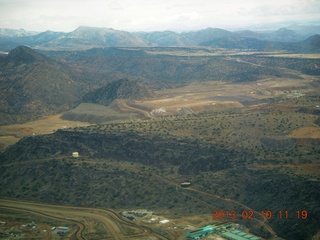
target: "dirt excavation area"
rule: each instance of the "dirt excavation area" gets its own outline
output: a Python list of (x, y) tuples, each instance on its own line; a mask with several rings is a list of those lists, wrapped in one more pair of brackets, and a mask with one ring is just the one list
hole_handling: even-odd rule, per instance
[[(39, 120), (21, 124), (17, 124), (4, 126), (0, 126), (0, 151), (15, 143), (24, 136), (31, 136), (41, 134), (48, 134), (60, 129), (72, 127), (87, 126), (93, 124), (100, 124), (112, 122), (127, 121), (136, 121), (170, 115), (185, 115), (207, 111), (222, 111), (231, 109), (257, 106), (272, 101), (276, 101), (282, 99), (295, 99), (309, 94), (313, 94), (315, 90), (311, 85), (314, 80), (311, 76), (301, 79), (290, 79), (265, 77), (256, 81), (241, 83), (229, 83), (221, 81), (203, 82), (199, 82), (171, 89), (165, 89), (156, 91), (154, 97), (142, 100), (116, 99), (113, 103), (108, 106), (104, 106), (96, 104), (82, 103), (76, 108), (65, 113), (52, 116)], [(292, 133), (292, 137), (306, 136), (315, 138), (319, 138), (319, 129), (302, 129)]]
[(316, 126), (308, 126), (310, 127), (305, 127), (298, 129), (294, 130), (288, 137), (295, 138), (320, 138), (320, 128)]
[[(186, 234), (209, 224), (219, 225), (228, 224), (234, 228), (248, 231), (248, 229), (236, 223), (232, 224), (228, 222), (219, 220), (219, 221), (212, 220), (212, 214), (203, 214), (185, 217), (174, 217), (170, 211), (166, 210), (161, 210), (156, 212), (144, 209), (118, 210), (115, 211), (107, 209), (79, 207), (62, 206), (7, 199), (0, 199), (0, 238), (9, 239), (39, 239), (43, 240), (56, 239), (70, 239), (74, 240), (97, 239), (107, 239), (136, 240), (140, 239), (149, 240), (163, 240), (186, 239)], [(213, 239), (226, 239), (215, 234)]]
[(147, 240), (184, 239), (187, 231), (191, 231), (212, 222), (212, 217), (210, 214), (185, 217), (171, 217), (170, 211), (163, 211), (155, 212), (144, 209), (120, 210), (115, 211), (106, 209), (78, 207), (62, 206), (16, 200), (0, 199), (0, 238), (11, 239), (77, 239), (81, 240), (86, 239), (120, 239), (129, 240), (142, 239)]
[[(37, 203), (13, 200), (0, 199), (0, 239), (2, 236), (8, 239), (77, 239), (81, 240), (88, 239), (144, 239), (148, 240), (165, 239), (172, 239), (171, 233), (163, 232), (159, 233), (146, 226), (140, 226), (128, 220), (123, 219), (117, 214), (111, 210), (92, 208), (77, 207), (61, 206)], [(161, 236), (166, 234), (168, 237)]]
[(166, 89), (157, 91), (153, 99), (149, 99), (137, 101), (133, 101), (129, 104), (137, 107), (135, 108), (146, 109), (160, 113), (159, 115), (167, 115), (176, 114), (181, 115), (181, 109), (187, 109), (192, 112), (201, 112), (207, 110), (214, 110), (218, 111), (244, 107), (250, 105), (265, 103), (273, 99), (288, 98), (303, 96), (314, 91), (309, 85), (314, 79), (310, 78), (300, 79), (265, 78), (253, 82), (239, 83), (229, 83), (221, 81), (217, 81), (196, 83), (181, 87), (172, 89)]

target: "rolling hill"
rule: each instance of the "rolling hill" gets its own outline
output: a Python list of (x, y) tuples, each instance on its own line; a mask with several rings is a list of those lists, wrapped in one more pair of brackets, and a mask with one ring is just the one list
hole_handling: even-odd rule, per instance
[(265, 34), (263, 38), (263, 40), (268, 40), (274, 42), (297, 42), (302, 41), (306, 38), (301, 34), (295, 32), (295, 31), (285, 28), (281, 28), (269, 34)]
[(297, 44), (300, 46), (301, 52), (305, 52), (316, 53), (320, 52), (320, 35), (319, 34), (312, 36), (305, 40)]
[[(247, 226), (255, 233), (266, 238), (272, 236), (265, 224), (270, 225), (280, 237), (287, 239), (310, 239), (319, 231), (318, 216), (320, 212), (319, 203), (319, 175), (315, 170), (319, 165), (319, 139), (288, 137), (291, 132), (319, 124), (314, 111), (301, 111), (301, 107), (307, 104), (312, 109), (319, 104), (319, 95), (286, 100), (276, 99), (263, 105), (224, 110), (214, 109), (215, 105), (207, 104), (203, 111), (185, 116), (166, 116), (143, 121), (131, 118), (126, 121), (59, 130), (52, 134), (26, 137), (0, 153), (0, 196), (61, 204), (118, 208), (140, 207), (154, 209), (164, 209), (180, 216), (196, 214), (210, 214), (213, 209), (234, 209), (239, 212), (251, 208), (258, 212), (270, 208), (276, 215), (280, 211), (289, 211), (291, 216), (301, 209), (306, 209), (309, 213), (308, 219), (291, 218), (286, 220), (275, 217), (263, 223), (254, 221), (238, 222)], [(25, 121), (66, 110), (83, 101), (108, 105), (116, 98), (140, 99), (153, 95), (146, 85), (155, 88), (175, 87), (205, 81), (216, 81), (236, 84), (225, 91), (217, 84), (219, 95), (230, 94), (243, 82), (250, 84), (247, 92), (256, 91), (259, 95), (272, 94), (273, 88), (259, 93), (261, 84), (276, 86), (274, 90), (288, 94), (298, 91), (308, 94), (315, 93), (302, 86), (293, 84), (288, 89), (282, 84), (286, 81), (310, 80), (307, 84), (315, 88), (319, 87), (318, 74), (319, 59), (278, 57), (253, 54), (218, 54), (205, 48), (164, 48), (158, 49), (132, 48), (98, 48), (82, 51), (47, 51), (45, 55), (29, 48), (20, 46), (1, 59), (0, 70), (1, 93), (0, 108), (2, 124)], [(263, 48), (267, 41), (232, 36), (230, 32), (217, 29), (207, 29), (202, 32), (204, 40), (208, 40), (217, 34), (216, 43), (227, 44), (220, 39), (238, 40), (229, 48), (235, 47), (236, 42), (242, 48), (259, 43)], [(319, 36), (308, 38), (302, 46), (318, 46)], [(61, 37), (71, 44), (76, 43), (86, 29), (79, 29), (79, 37), (70, 38)], [(187, 180), (192, 182), (192, 188), (184, 189), (180, 187), (180, 182)], [(166, 33), (173, 41), (186, 41), (171, 33)], [(96, 110), (108, 115), (106, 107), (100, 106)], [(71, 158), (72, 151), (80, 152), (80, 158)], [(95, 44), (100, 44), (103, 38), (98, 33)], [(86, 35), (78, 42), (80, 47), (85, 43)], [(182, 91), (189, 98), (194, 94)], [(48, 36), (56, 37), (54, 33), (47, 32)]]
[(234, 36), (214, 39), (209, 41), (200, 43), (199, 45), (213, 47), (217, 48), (236, 49), (250, 51), (285, 51), (293, 53), (320, 53), (320, 35), (314, 35), (302, 41), (298, 42), (289, 42), (277, 41), (279, 42), (274, 41), (270, 41), (262, 40), (254, 38), (240, 37)]
[[(45, 54), (55, 59), (64, 60), (80, 72), (85, 81), (97, 87), (101, 87), (112, 81), (125, 78), (138, 79), (149, 82), (152, 87), (157, 89), (162, 88), (175, 87), (184, 84), (188, 84), (192, 82), (207, 81), (247, 82), (257, 80), (261, 75), (266, 76), (285, 77), (300, 78), (299, 74), (285, 69), (278, 69), (276, 65), (271, 65), (257, 64), (245, 61), (241, 61), (240, 57), (227, 57), (223, 55), (203, 56), (188, 57), (188, 53), (193, 53), (194, 49), (190, 48), (158, 48), (158, 53), (151, 53), (145, 48), (114, 48), (92, 49), (84, 51), (71, 52), (66, 52), (46, 51)], [(178, 56), (174, 53), (185, 50), (185, 56)], [(169, 51), (173, 52), (172, 55), (161, 53), (166, 53)], [(204, 47), (204, 51), (209, 51)]]
[(203, 42), (199, 45), (206, 46), (208, 46), (217, 48), (238, 49), (249, 51), (262, 51), (275, 50), (279, 50), (283, 49), (284, 45), (285, 44), (279, 43), (275, 44), (275, 43), (270, 44), (272, 43), (266, 41), (253, 38), (237, 37), (228, 37), (224, 38), (220, 38), (208, 41), (209, 42)]
[[(18, 47), (1, 58), (0, 74), (1, 86), (1, 124), (27, 121), (69, 109), (82, 101), (83, 96), (90, 91), (102, 88), (86, 96), (86, 101), (107, 104), (115, 98), (134, 98), (134, 94), (141, 97), (150, 96), (148, 90), (140, 83), (146, 83), (152, 89), (171, 88), (195, 82), (210, 81), (241, 82), (253, 82), (263, 77), (290, 78), (301, 79), (300, 73), (315, 75), (320, 71), (315, 67), (319, 65), (319, 59), (289, 59), (250, 55), (236, 56), (215, 55), (215, 50), (210, 51), (205, 48), (159, 48), (155, 49), (137, 48), (98, 48), (82, 51), (45, 51), (41, 54), (27, 47)], [(107, 87), (109, 83), (126, 78), (135, 80), (128, 85), (135, 91), (129, 92), (118, 89), (113, 92)], [(252, 39), (252, 44), (247, 39), (243, 39), (237, 43), (243, 47), (252, 47), (258, 40)], [(312, 46), (317, 47), (319, 37), (314, 37), (307, 40), (304, 46)], [(196, 55), (190, 58), (187, 54), (194, 54), (205, 50), (207, 55)], [(227, 44), (226, 41), (216, 40), (216, 43)], [(184, 51), (186, 55), (175, 55), (180, 51)], [(263, 40), (258, 43), (263, 45)], [(247, 46), (248, 41), (251, 45)], [(110, 94), (114, 94), (112, 98)]]
[(87, 93), (83, 98), (83, 102), (88, 102), (97, 103), (103, 105), (109, 105), (113, 100), (118, 99), (140, 99), (147, 98), (152, 96), (152, 91), (145, 85), (136, 80), (122, 79), (111, 82), (103, 87), (91, 92)]
[(74, 31), (53, 40), (46, 45), (52, 48), (55, 47), (84, 48), (101, 47), (114, 46), (139, 47), (143, 47), (148, 46), (143, 40), (131, 33), (123, 31), (120, 31), (108, 28), (97, 28), (81, 26)]
[(190, 46), (194, 46), (201, 45), (202, 42), (204, 42), (216, 39), (229, 37), (234, 35), (234, 33), (223, 29), (217, 28), (208, 28), (204, 29), (197, 31), (182, 33), (183, 36), (187, 39), (189, 47)]
[[(309, 126), (316, 117), (304, 113), (287, 110), (282, 112), (278, 110), (272, 111), (274, 104), (270, 104), (268, 109), (234, 110), (223, 112), (212, 112), (184, 117), (175, 116), (144, 121), (115, 123), (60, 130), (52, 134), (26, 137), (0, 154), (0, 168), (3, 178), (0, 184), (0, 194), (7, 197), (60, 204), (83, 206), (95, 206), (111, 208), (127, 208), (140, 207), (154, 210), (165, 209), (180, 216), (203, 214), (210, 214), (213, 209), (233, 209), (239, 213), (248, 207), (255, 210), (255, 217), (261, 221), (260, 210), (269, 209), (275, 213), (270, 221), (263, 221), (272, 227), (281, 238), (294, 240), (309, 239), (319, 231), (318, 216), (320, 212), (319, 202), (319, 173), (303, 174), (302, 168), (310, 166), (318, 167), (319, 144), (310, 145), (302, 143), (309, 139), (291, 139), (294, 143), (280, 149), (276, 146), (266, 146), (262, 140), (267, 136), (277, 145), (278, 140), (272, 140), (281, 133), (305, 126)], [(252, 232), (266, 238), (271, 236), (264, 226), (255, 221), (239, 219), (234, 221), (248, 226)], [(192, 182), (192, 191), (180, 188), (180, 182), (187, 180)], [(309, 214), (306, 220), (297, 218), (296, 212), (304, 208)], [(280, 210), (287, 211), (291, 219), (283, 219), (278, 216)], [(80, 158), (71, 158), (72, 151), (80, 152)]]
[[(65, 112), (62, 118), (92, 122), (92, 126), (71, 128), (64, 127), (49, 134), (27, 135), (0, 153), (0, 197), (67, 205), (87, 206), (120, 209), (143, 208), (167, 211), (173, 218), (204, 214), (210, 215), (213, 209), (242, 211), (254, 208), (256, 220), (233, 219), (221, 219), (246, 226), (254, 233), (266, 239), (279, 237), (292, 240), (311, 239), (319, 234), (320, 194), (319, 154), (320, 150), (319, 114), (320, 58), (314, 54), (310, 55), (282, 54), (282, 51), (298, 53), (320, 53), (320, 34), (307, 37), (301, 33), (286, 29), (265, 33), (249, 31), (233, 32), (222, 29), (209, 28), (198, 31), (177, 33), (169, 31), (132, 33), (106, 28), (80, 27), (73, 32), (65, 33), (49, 31), (37, 34), (20, 31), (0, 31), (0, 48), (9, 49), (17, 44), (24, 43), (39, 49), (20, 46), (0, 56), (0, 125), (24, 122), (57, 113)], [(269, 209), (275, 215), (270, 219), (261, 219), (260, 212)], [(152, 110), (166, 108), (167, 115), (148, 115)], [(308, 211), (308, 217), (302, 220), (296, 213), (302, 210)], [(191, 182), (191, 188), (182, 188), (180, 184), (185, 181)], [(286, 219), (278, 217), (280, 212), (287, 212), (290, 218)], [(256, 51), (281, 51), (281, 53), (257, 53)], [(134, 117), (144, 112), (148, 112), (145, 118)], [(75, 151), (79, 153), (80, 157), (72, 157)], [(79, 104), (77, 108), (66, 112)]]
[(11, 51), (8, 56), (2, 59), (0, 65), (1, 99), (0, 104), (1, 120), (0, 124), (3, 124), (26, 121), (59, 112), (73, 107), (80, 98), (82, 92), (85, 88), (82, 83), (77, 81), (74, 73), (68, 67), (37, 52), (28, 47), (20, 46)]
[(171, 31), (158, 31), (154, 32), (138, 32), (137, 35), (146, 41), (147, 45), (152, 47), (153, 46), (165, 47), (166, 46), (172, 47), (177, 46), (185, 46), (187, 45), (187, 41), (181, 34)]

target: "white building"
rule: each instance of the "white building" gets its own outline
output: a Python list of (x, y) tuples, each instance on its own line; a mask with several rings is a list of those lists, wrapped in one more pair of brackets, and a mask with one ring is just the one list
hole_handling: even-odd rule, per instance
[(77, 152), (73, 152), (72, 155), (72, 157), (76, 158), (79, 157), (79, 153)]

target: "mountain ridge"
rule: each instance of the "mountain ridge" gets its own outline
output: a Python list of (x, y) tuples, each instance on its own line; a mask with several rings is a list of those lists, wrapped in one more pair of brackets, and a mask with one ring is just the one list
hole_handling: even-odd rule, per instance
[(1, 90), (0, 105), (1, 119), (0, 124), (14, 123), (36, 119), (45, 115), (53, 114), (71, 108), (79, 99), (79, 95), (84, 87), (82, 83), (75, 79), (74, 74), (68, 67), (58, 62), (43, 55), (28, 47), (20, 46), (11, 51), (8, 56), (0, 60), (0, 73)]
[[(28, 35), (24, 35), (18, 32), (14, 36), (14, 32), (10, 35), (6, 34), (7, 31), (0, 29), (0, 49), (8, 51), (19, 45), (27, 45), (31, 47), (42, 49), (87, 49), (97, 47), (162, 47), (166, 46), (173, 47), (199, 46), (201, 43), (213, 41), (217, 39), (241, 37), (244, 38), (251, 38), (262, 41), (278, 42), (280, 43), (294, 43), (303, 41), (314, 34), (297, 32), (287, 28), (281, 28), (275, 31), (267, 32), (256, 32), (248, 30), (236, 31), (230, 31), (219, 28), (208, 28), (195, 31), (182, 32), (180, 33), (172, 31), (136, 32), (131, 32), (107, 28), (102, 28), (85, 26), (81, 26), (71, 32), (64, 33), (62, 32), (47, 31), (36, 34)], [(320, 33), (315, 26), (315, 33)]]
[(145, 85), (136, 80), (130, 80), (127, 78), (124, 79), (116, 80), (94, 91), (87, 93), (83, 98), (84, 102), (89, 102), (96, 103), (104, 105), (109, 105), (113, 100), (118, 99), (141, 99), (152, 96), (152, 91)]
[(304, 40), (299, 42), (288, 42), (290, 43), (283, 42), (279, 42), (262, 40), (254, 38), (249, 38), (233, 36), (229, 37), (213, 39), (207, 42), (203, 42), (199, 45), (204, 46), (209, 46), (218, 48), (237, 49), (255, 51), (286, 51), (294, 53), (320, 53), (320, 35), (314, 35)]
[[(227, 58), (223, 56), (198, 56), (194, 57), (171, 55), (167, 52), (196, 51), (192, 48), (156, 48), (147, 50), (146, 48), (98, 48), (82, 51), (44, 51), (45, 55), (28, 47), (20, 46), (0, 58), (0, 74), (1, 88), (0, 105), (1, 119), (0, 124), (6, 124), (19, 123), (37, 119), (49, 115), (66, 111), (82, 102), (84, 95), (93, 90), (99, 89), (92, 93), (92, 99), (88, 98), (88, 102), (101, 103), (107, 105), (117, 98), (131, 99), (149, 97), (151, 89), (173, 88), (194, 82), (217, 81), (224, 81), (232, 83), (253, 82), (263, 77), (301, 79), (300, 73), (314, 75), (319, 75), (318, 59), (287, 59), (249, 55)], [(105, 88), (109, 84), (115, 84), (118, 80), (128, 78), (138, 82), (123, 88), (112, 87), (116, 94)], [(307, 40), (307, 45), (317, 47), (320, 41), (320, 36), (316, 36)], [(199, 51), (210, 51), (205, 46)], [(310, 51), (314, 48), (305, 48), (305, 51)], [(139, 85), (145, 83), (147, 87)], [(131, 92), (126, 90), (132, 88)]]
[(25, 46), (20, 46), (10, 51), (6, 59), (6, 63), (9, 64), (12, 62), (16, 64), (25, 63), (25, 64), (28, 63), (30, 64), (36, 61), (48, 61), (48, 58), (43, 55), (36, 52), (30, 48)]

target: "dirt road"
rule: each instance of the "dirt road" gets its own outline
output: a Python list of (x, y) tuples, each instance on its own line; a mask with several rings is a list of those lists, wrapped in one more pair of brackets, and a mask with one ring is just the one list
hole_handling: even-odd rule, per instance
[[(93, 221), (102, 223), (105, 230), (112, 238), (109, 239), (123, 240), (122, 239), (126, 240), (144, 237), (153, 237), (157, 239), (175, 239), (172, 237), (165, 237), (152, 230), (152, 229), (145, 226), (140, 226), (121, 218), (113, 211), (109, 210), (94, 208), (75, 207), (51, 205), (47, 204), (29, 202), (16, 200), (0, 199), (0, 209), (4, 209), (30, 213), (52, 219), (73, 223), (77, 226), (77, 230), (72, 239), (84, 240), (88, 239), (85, 236), (86, 224), (83, 223), (84, 219), (92, 219)], [(134, 233), (128, 233), (124, 230), (125, 227), (135, 229)]]
[(151, 114), (148, 111), (140, 109), (135, 107), (129, 106), (127, 101), (123, 100), (118, 100), (117, 103), (117, 107), (118, 105), (119, 109), (125, 112), (127, 111), (132, 112), (139, 113), (146, 117), (147, 118), (152, 118)]
[[(187, 191), (191, 191), (199, 193), (213, 198), (217, 198), (228, 202), (231, 202), (239, 206), (243, 207), (243, 209), (248, 210), (250, 210), (256, 213), (261, 217), (261, 214), (251, 208), (247, 206), (242, 203), (232, 199), (225, 198), (216, 194), (214, 194), (202, 191), (192, 187), (184, 188), (180, 186), (180, 183), (176, 183), (171, 180), (165, 178), (159, 175), (157, 175), (157, 179), (158, 177), (160, 181), (166, 182), (166, 183), (174, 186), (177, 188)], [(265, 219), (262, 220), (256, 217), (253, 219), (257, 221), (268, 231), (269, 231), (274, 239), (278, 239), (278, 237), (274, 230), (270, 227), (267, 220)]]

